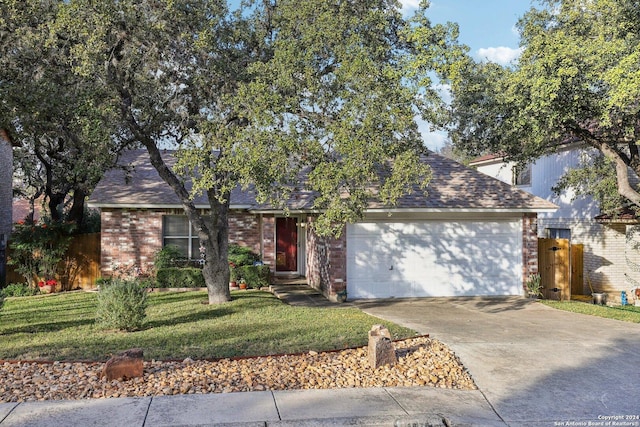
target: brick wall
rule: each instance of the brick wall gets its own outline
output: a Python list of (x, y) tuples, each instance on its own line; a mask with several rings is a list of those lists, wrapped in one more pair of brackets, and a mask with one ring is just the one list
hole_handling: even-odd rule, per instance
[(165, 211), (151, 210), (101, 209), (101, 273), (104, 277), (113, 275), (115, 268), (135, 267), (144, 273), (149, 271), (152, 267), (154, 254), (162, 247), (162, 216)]
[(275, 215), (271, 216), (261, 216), (262, 234), (262, 259), (264, 263), (270, 266), (273, 273), (275, 273), (276, 261), (275, 234)]
[(523, 232), (522, 230), (523, 242), (522, 248), (523, 254), (523, 289), (526, 290), (526, 281), (531, 274), (538, 274), (538, 248), (537, 225), (537, 213), (528, 213), (523, 216)]
[(228, 217), (229, 227), (229, 243), (249, 247), (255, 252), (259, 254), (261, 250), (260, 233), (260, 218), (256, 215), (244, 212), (230, 212)]
[[(169, 214), (174, 215), (183, 213), (178, 209), (108, 209), (102, 208), (101, 213), (101, 274), (107, 277), (113, 275), (114, 268), (133, 267), (144, 273), (149, 273), (153, 266), (153, 259), (156, 252), (162, 248), (162, 236), (163, 216)], [(229, 242), (249, 247), (259, 254), (261, 249), (260, 217), (244, 212), (229, 212)]]
[(307, 278), (309, 285), (321, 291), (325, 296), (331, 300), (336, 300), (336, 294), (347, 289), (346, 274), (346, 228), (339, 238), (327, 237), (321, 236), (314, 232), (312, 226), (313, 218), (309, 217), (307, 221), (309, 225), (307, 228), (306, 241), (307, 254), (306, 255), (306, 266)]

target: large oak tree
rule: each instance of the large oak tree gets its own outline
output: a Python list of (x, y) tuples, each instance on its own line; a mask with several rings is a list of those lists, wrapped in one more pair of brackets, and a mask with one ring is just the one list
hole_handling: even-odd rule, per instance
[[(122, 0), (115, 2), (72, 0), (57, 3), (57, 14), (50, 24), (50, 41), (64, 40), (68, 49), (67, 62), (76, 78), (103, 92), (98, 111), (118, 112), (119, 126), (111, 138), (117, 141), (132, 139), (147, 148), (152, 164), (181, 200), (185, 212), (197, 232), (206, 257), (203, 271), (211, 304), (229, 301), (227, 252), (229, 196), (235, 186), (253, 186), (259, 201), (282, 207), (291, 191), (303, 187), (317, 195), (314, 206), (321, 215), (315, 225), (319, 233), (339, 232), (345, 222), (360, 219), (369, 199), (376, 198), (391, 206), (414, 185), (427, 186), (430, 171), (418, 159), (425, 151), (415, 121), (416, 114), (428, 115), (442, 104), (427, 82), (438, 61), (454, 48), (451, 28), (431, 26), (422, 8), (413, 22), (404, 21), (396, 0), (255, 1), (231, 12), (222, 0)], [(205, 193), (211, 210), (197, 211), (192, 201), (196, 193)], [(162, 147), (175, 148), (176, 167), (169, 167)]]
[(640, 139), (640, 10), (637, 0), (547, 0), (539, 2), (542, 7), (532, 9), (518, 22), (523, 53), (515, 63), (504, 67), (493, 63), (475, 62), (467, 58), (450, 75), (454, 99), (451, 106), (451, 135), (455, 145), (470, 154), (503, 153), (507, 158), (521, 162), (528, 162), (558, 149), (564, 143), (578, 141), (593, 149), (581, 168), (572, 171), (561, 181), (561, 186), (571, 186), (580, 194), (592, 194), (602, 201), (605, 209), (619, 207), (624, 202), (640, 206), (640, 194), (630, 179), (629, 170), (640, 176), (640, 156), (638, 146)]

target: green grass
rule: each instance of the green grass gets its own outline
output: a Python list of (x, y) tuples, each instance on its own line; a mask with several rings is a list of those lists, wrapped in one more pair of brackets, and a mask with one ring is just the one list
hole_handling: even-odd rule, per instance
[(269, 293), (257, 291), (232, 292), (233, 301), (222, 305), (208, 305), (206, 292), (160, 293), (150, 295), (146, 323), (142, 330), (128, 333), (102, 330), (95, 325), (96, 293), (73, 292), (44, 296), (8, 298), (0, 315), (0, 359), (45, 360), (78, 360), (105, 361), (113, 354), (131, 348), (143, 348), (146, 359), (214, 358), (304, 352), (311, 350), (319, 351), (366, 345), (370, 326), (378, 323), (386, 325), (394, 337), (403, 338), (416, 335), (415, 331), (369, 316), (354, 308), (305, 308), (286, 305)]
[(576, 301), (561, 301), (541, 300), (542, 303), (550, 307), (562, 310), (612, 319), (629, 322), (640, 323), (640, 307), (628, 305), (624, 306), (613, 306), (613, 307), (598, 305)]

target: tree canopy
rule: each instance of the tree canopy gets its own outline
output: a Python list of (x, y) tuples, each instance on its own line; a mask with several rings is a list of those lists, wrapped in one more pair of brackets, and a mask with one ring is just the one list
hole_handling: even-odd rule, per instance
[[(586, 159), (582, 167), (570, 172), (560, 184), (573, 187), (580, 194), (592, 194), (602, 201), (605, 209), (618, 208), (623, 201), (640, 206), (640, 192), (630, 183), (629, 170), (640, 176), (640, 158), (638, 148), (640, 133), (640, 9), (636, 0), (547, 0), (540, 2), (542, 7), (530, 9), (518, 23), (523, 53), (517, 61), (505, 67), (492, 63), (476, 62), (468, 58), (459, 64), (450, 75), (453, 95), (449, 125), (454, 144), (470, 154), (501, 153), (511, 160), (526, 162), (555, 151), (568, 142), (578, 142), (594, 149), (594, 155)], [(616, 182), (614, 186), (603, 184), (604, 179), (592, 179), (596, 176), (607, 177), (606, 183)]]
[(108, 93), (99, 85), (74, 74), (69, 59), (73, 42), (63, 34), (56, 34), (51, 27), (58, 12), (59, 2), (25, 1), (3, 1), (0, 16), (0, 126), (8, 128), (19, 146), (14, 149), (14, 157), (22, 185), (15, 189), (18, 194), (33, 199), (42, 195), (46, 196), (50, 216), (57, 221), (64, 218), (82, 225), (85, 198), (93, 189), (106, 169), (113, 167), (117, 154), (128, 141), (112, 137), (118, 134), (118, 127)]
[[(48, 48), (62, 46), (60, 86), (70, 85), (79, 92), (69, 95), (69, 103), (50, 106), (52, 123), (63, 119), (68, 107), (77, 113), (83, 125), (78, 141), (106, 141), (114, 147), (134, 141), (146, 148), (154, 166), (179, 197), (205, 251), (207, 261), (203, 269), (211, 304), (228, 300), (228, 217), (230, 191), (238, 185), (254, 188), (260, 201), (282, 207), (293, 189), (302, 187), (317, 194), (314, 207), (320, 214), (315, 226), (318, 233), (340, 232), (344, 223), (360, 218), (372, 197), (391, 206), (414, 185), (428, 185), (429, 171), (418, 157), (425, 152), (414, 117), (440, 111), (442, 104), (436, 92), (430, 88), (429, 79), (439, 61), (456, 51), (454, 27), (431, 26), (422, 8), (412, 22), (404, 19), (395, 0), (321, 1), (268, 0), (243, 3), (241, 8), (231, 11), (223, 0), (124, 0), (116, 2), (97, 2), (90, 0), (56, 1), (53, 13), (45, 18), (35, 11), (37, 2), (10, 2), (14, 16), (29, 16), (21, 28), (32, 28), (32, 18), (46, 22)], [(206, 193), (211, 209), (204, 214), (191, 203), (195, 193)], [(177, 167), (167, 167), (162, 147), (176, 148)], [(13, 122), (26, 129), (26, 118)], [(93, 138), (95, 129), (108, 134)], [(38, 144), (42, 134), (29, 135)], [(39, 101), (30, 106), (39, 111)], [(37, 55), (49, 54), (45, 47)], [(0, 84), (12, 81), (2, 77)]]

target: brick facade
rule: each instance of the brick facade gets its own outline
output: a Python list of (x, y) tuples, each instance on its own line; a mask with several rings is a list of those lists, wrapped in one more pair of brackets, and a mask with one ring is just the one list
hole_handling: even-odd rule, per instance
[(234, 244), (239, 244), (250, 248), (256, 253), (261, 254), (261, 236), (260, 217), (246, 212), (230, 212), (228, 217), (229, 227), (229, 243)]
[(101, 214), (101, 272), (103, 276), (111, 276), (119, 269), (127, 269), (134, 268), (143, 273), (149, 272), (153, 265), (153, 257), (156, 251), (162, 248), (162, 211), (135, 209), (102, 209)]
[(307, 278), (309, 285), (319, 290), (329, 299), (335, 301), (338, 293), (344, 292), (347, 288), (346, 275), (347, 271), (346, 260), (346, 228), (338, 238), (320, 236), (312, 230), (313, 218), (309, 217), (307, 220), (306, 248)]
[[(164, 215), (179, 215), (183, 212), (178, 209), (114, 209), (102, 208), (101, 213), (101, 275), (107, 277), (114, 275), (115, 269), (128, 269), (133, 268), (144, 274), (150, 272), (153, 267), (153, 259), (156, 252), (162, 249), (163, 239), (162, 228)], [(261, 217), (244, 212), (229, 212), (229, 241), (247, 246), (258, 253), (269, 246), (261, 242), (261, 230), (269, 227), (261, 227)], [(268, 264), (269, 252), (265, 252), (267, 256), (263, 258)], [(274, 223), (267, 218), (266, 223)]]
[(526, 281), (531, 274), (538, 274), (538, 248), (537, 225), (537, 214), (535, 213), (524, 214), (522, 223), (523, 225), (522, 235), (523, 241), (522, 248), (523, 264), (523, 290), (526, 290)]
[(275, 216), (267, 216), (261, 215), (262, 241), (262, 250), (261, 255), (264, 263), (271, 266), (272, 272), (275, 272), (276, 260), (275, 233)]

